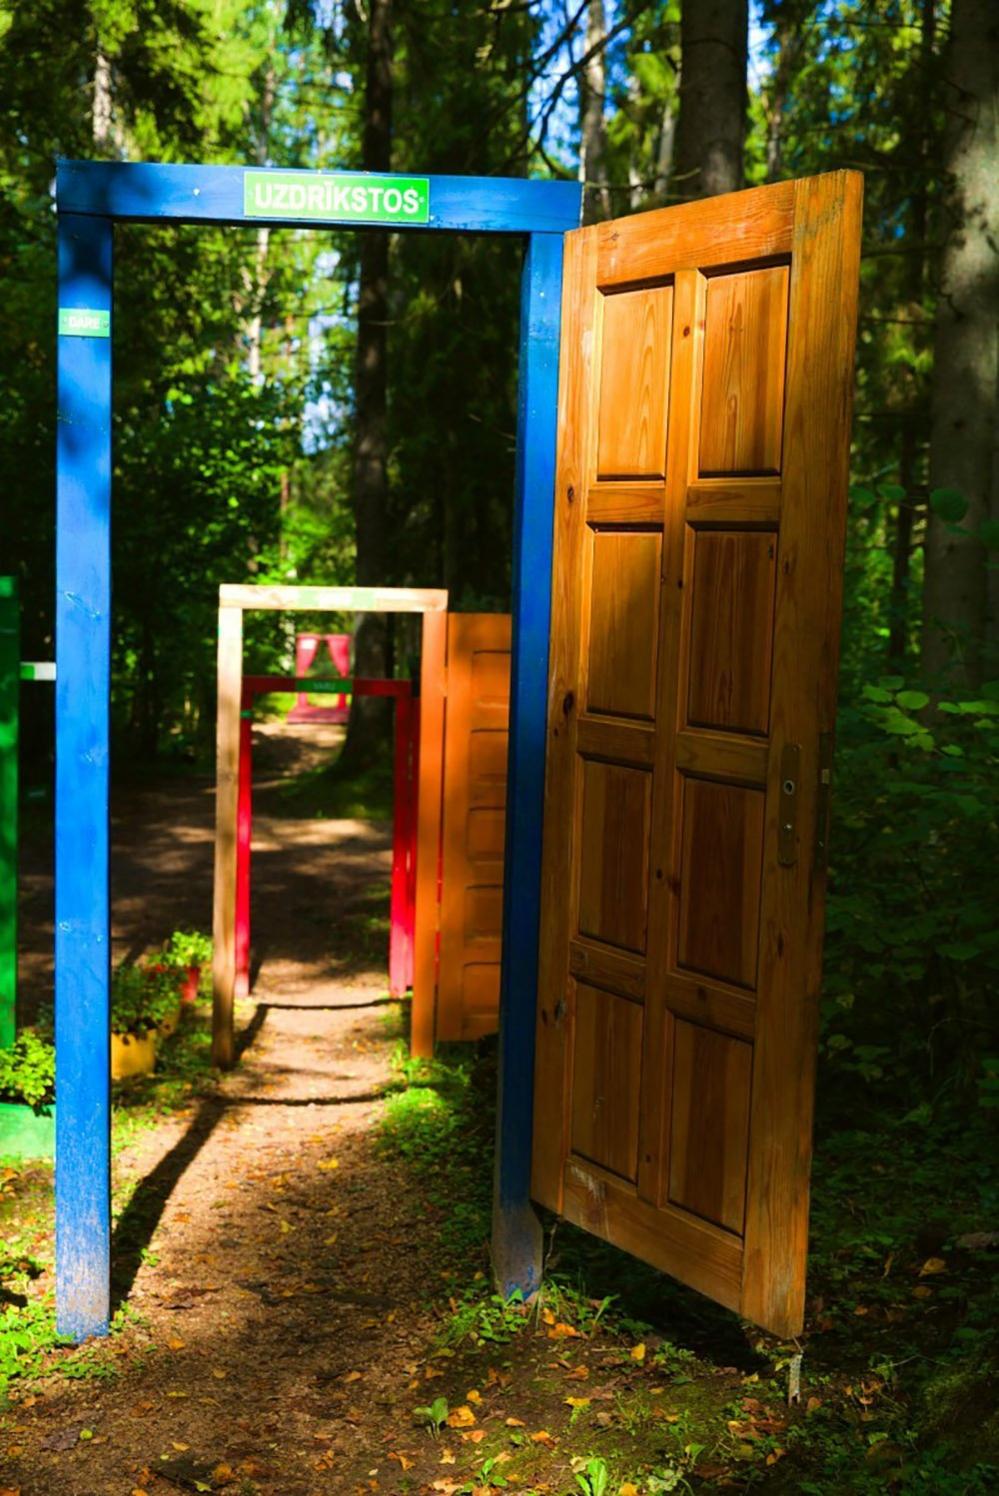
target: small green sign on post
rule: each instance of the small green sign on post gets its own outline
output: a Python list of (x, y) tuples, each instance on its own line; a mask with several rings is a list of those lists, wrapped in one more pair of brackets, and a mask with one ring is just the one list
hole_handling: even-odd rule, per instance
[(16, 1036), (18, 788), (18, 721), (20, 672), (19, 607), (16, 577), (0, 576), (0, 1049), (12, 1047)]
[(335, 222), (340, 221), (392, 225), (428, 224), (430, 219), (430, 183), (427, 177), (381, 175), (370, 179), (359, 173), (324, 173), (247, 169), (243, 175), (244, 213), (247, 217), (278, 218), (300, 221)]
[(104, 338), (110, 338), (110, 311), (106, 309), (72, 308), (60, 307), (58, 311), (58, 333), (64, 336), (84, 336)]

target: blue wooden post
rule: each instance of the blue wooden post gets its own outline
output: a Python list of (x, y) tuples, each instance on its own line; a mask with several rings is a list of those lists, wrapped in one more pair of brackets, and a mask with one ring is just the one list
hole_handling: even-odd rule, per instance
[(522, 284), (513, 570), (513, 635), (500, 1014), (497, 1136), (495, 1160), (492, 1254), (497, 1287), (506, 1297), (518, 1289), (527, 1297), (540, 1286), (542, 1264), (540, 1223), (530, 1202), (533, 1091), (550, 614), (563, 235), (535, 232), (529, 239)]
[[(61, 161), (58, 166), (60, 312), (58, 444), (56, 791), (57, 1298), (59, 1330), (78, 1339), (107, 1329), (110, 1297), (108, 763), (110, 577), (111, 233), (113, 220), (231, 223), (356, 223), (356, 216), (248, 216), (245, 209), (246, 171), (241, 167)], [(535, 1006), (537, 969), (562, 236), (579, 222), (581, 191), (578, 183), (430, 176), (427, 220), (397, 229), (529, 235), (523, 283), (514, 570), (514, 630), (501, 1016), (499, 1117), (494, 1222), (494, 1262), (503, 1291), (533, 1291), (540, 1279), (540, 1231), (529, 1201)], [(373, 185), (390, 179), (367, 173), (355, 181)], [(301, 172), (306, 185), (326, 174)]]
[(57, 1329), (78, 1340), (108, 1330), (110, 1295), (110, 1164), (108, 795), (109, 773), (111, 384), (112, 225), (110, 219), (60, 213), (58, 228), (59, 305), (57, 455), (55, 1027), (57, 1076), (56, 1175)]

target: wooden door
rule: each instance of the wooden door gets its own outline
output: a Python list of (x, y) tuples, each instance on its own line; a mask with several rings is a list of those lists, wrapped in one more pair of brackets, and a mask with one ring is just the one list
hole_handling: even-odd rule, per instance
[(470, 1040), (495, 1031), (498, 1025), (499, 979), (502, 924), (503, 868), (510, 681), (511, 616), (498, 614), (449, 614), (448, 621), (447, 699), (445, 724), (442, 880), (436, 1034), (438, 1040)]
[(834, 720), (862, 190), (858, 173), (834, 173), (596, 225), (567, 235), (563, 303), (532, 1191), (538, 1201), (783, 1336), (802, 1329), (830, 738)]

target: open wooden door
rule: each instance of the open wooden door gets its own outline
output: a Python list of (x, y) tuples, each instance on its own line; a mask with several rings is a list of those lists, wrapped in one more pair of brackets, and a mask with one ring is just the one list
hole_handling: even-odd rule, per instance
[(470, 1040), (496, 1031), (498, 1023), (510, 682), (511, 617), (507, 614), (453, 614), (448, 615), (440, 940), (436, 1022), (437, 1040)]
[(602, 223), (567, 235), (563, 303), (532, 1186), (536, 1200), (782, 1336), (802, 1329), (830, 752), (835, 706), (862, 192), (859, 174), (836, 173)]

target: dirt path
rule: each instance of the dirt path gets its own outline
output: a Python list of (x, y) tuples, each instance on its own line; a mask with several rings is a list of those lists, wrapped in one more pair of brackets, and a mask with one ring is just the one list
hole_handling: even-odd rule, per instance
[[(89, 1496), (222, 1488), (296, 1496), (355, 1488), (396, 1490), (384, 1437), (397, 1435), (393, 1410), (426, 1350), (429, 1325), (422, 1304), (432, 1267), (421, 1255), (422, 1210), (402, 1170), (379, 1156), (372, 1131), (391, 1075), (390, 1054), (399, 1030), (398, 1007), (385, 1001), (384, 920), (390, 864), (389, 827), (364, 822), (287, 821), (267, 788), (301, 752), (278, 730), (264, 728), (257, 764), (261, 779), (254, 853), (254, 929), (259, 960), (241, 1066), (210, 1095), (147, 1135), (117, 1160), (117, 1182), (139, 1181), (116, 1232), (116, 1285), (137, 1316), (113, 1346), (114, 1375), (71, 1382), (53, 1377), (21, 1402), (3, 1478), (24, 1496)], [(210, 898), (211, 796), (206, 786), (129, 791), (116, 805), (115, 953), (139, 952), (185, 921), (205, 927)], [(44, 922), (34, 918), (46, 893), (40, 875), (27, 889), (25, 973), (39, 988), (45, 980)]]

